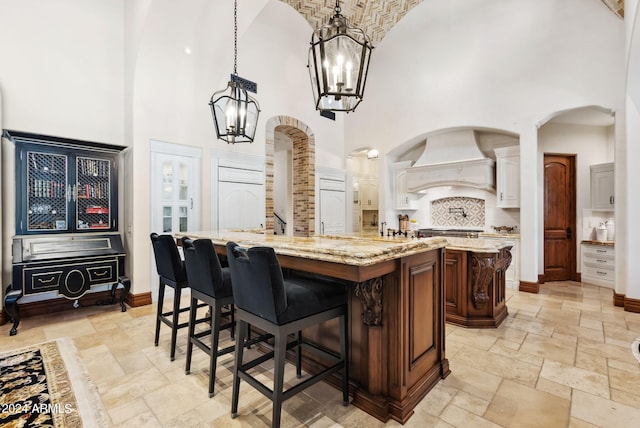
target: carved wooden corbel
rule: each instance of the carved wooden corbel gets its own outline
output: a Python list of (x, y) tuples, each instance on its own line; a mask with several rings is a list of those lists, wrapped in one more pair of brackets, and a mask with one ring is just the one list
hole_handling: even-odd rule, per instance
[(472, 301), (476, 309), (482, 308), (489, 300), (489, 295), (487, 291), (492, 282), (495, 271), (495, 257), (491, 255), (480, 256), (472, 252), (471, 257), (472, 283), (473, 285), (472, 292)]
[(381, 277), (376, 277), (356, 284), (355, 289), (355, 293), (360, 299), (364, 307), (364, 311), (362, 315), (363, 323), (368, 326), (382, 326), (382, 287), (383, 283)]

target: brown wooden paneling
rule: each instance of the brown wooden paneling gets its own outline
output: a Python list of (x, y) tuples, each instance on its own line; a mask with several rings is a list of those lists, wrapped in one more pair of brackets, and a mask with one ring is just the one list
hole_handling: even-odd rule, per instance
[(437, 293), (433, 263), (414, 267), (409, 270), (409, 297), (408, 301), (409, 309), (409, 322), (408, 326), (409, 332), (408, 342), (409, 346), (409, 365), (410, 371), (419, 364), (422, 359), (426, 357), (429, 351), (435, 349), (437, 345), (436, 341), (437, 333), (435, 330), (437, 323), (433, 318), (438, 312), (436, 297)]
[(446, 249), (445, 254), (445, 304), (447, 317), (454, 316), (462, 316), (466, 311), (466, 301), (462, 296), (467, 293), (463, 293), (467, 283), (467, 259), (465, 251), (453, 250)]

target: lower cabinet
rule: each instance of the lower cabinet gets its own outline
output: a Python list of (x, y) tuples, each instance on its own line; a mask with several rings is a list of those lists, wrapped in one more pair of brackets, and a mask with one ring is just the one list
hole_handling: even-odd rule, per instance
[(615, 248), (611, 245), (584, 243), (581, 244), (581, 282), (607, 287), (613, 289), (615, 285)]

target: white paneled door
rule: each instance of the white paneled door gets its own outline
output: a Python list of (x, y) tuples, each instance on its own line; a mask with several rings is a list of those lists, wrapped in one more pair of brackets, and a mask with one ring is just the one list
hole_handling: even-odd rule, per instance
[[(160, 234), (200, 230), (199, 208), (200, 204), (200, 149), (167, 143), (151, 141), (151, 170), (150, 174), (151, 190), (151, 231)], [(157, 301), (158, 279), (153, 254), (151, 257), (152, 301)]]
[(199, 230), (199, 224), (196, 208), (198, 204), (196, 199), (199, 192), (195, 188), (199, 183), (195, 174), (199, 160), (192, 157), (179, 156), (162, 153), (152, 153), (152, 226), (152, 230), (158, 233), (167, 233), (184, 232), (190, 230)]

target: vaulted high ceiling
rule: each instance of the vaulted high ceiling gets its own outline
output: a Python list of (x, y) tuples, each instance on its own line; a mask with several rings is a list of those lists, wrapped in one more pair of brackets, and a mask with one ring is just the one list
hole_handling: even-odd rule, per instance
[[(340, 4), (342, 15), (348, 18), (351, 24), (363, 29), (375, 47), (383, 39), (387, 32), (415, 6), (419, 4), (424, 0), (342, 0)], [(291, 6), (304, 16), (304, 17), (314, 29), (324, 25), (334, 13), (335, 5), (335, 0), (281, 0)], [(624, 0), (601, 0), (613, 12), (622, 19), (624, 15)]]

